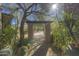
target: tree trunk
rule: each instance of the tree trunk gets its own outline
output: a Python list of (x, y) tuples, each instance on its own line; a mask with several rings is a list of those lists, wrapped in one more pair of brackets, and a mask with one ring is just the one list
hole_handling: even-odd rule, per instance
[(22, 20), (21, 19), (20, 30), (20, 47), (22, 45), (22, 41), (24, 38), (24, 25), (26, 18), (26, 14), (24, 14)]
[(17, 45), (16, 51), (15, 54), (17, 55), (21, 55), (19, 53), (19, 49), (22, 47), (22, 43), (24, 42), (22, 42), (24, 38), (24, 25), (26, 18), (26, 14), (25, 12), (21, 21), (20, 28), (20, 39), (18, 44)]

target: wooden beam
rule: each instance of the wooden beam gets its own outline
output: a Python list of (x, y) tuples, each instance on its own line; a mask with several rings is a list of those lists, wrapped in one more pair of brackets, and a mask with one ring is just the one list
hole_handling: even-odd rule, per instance
[(51, 41), (50, 36), (51, 38), (50, 31), (51, 33), (50, 23), (46, 23), (45, 26), (45, 43), (50, 43)]
[(33, 39), (33, 24), (32, 23), (28, 23), (28, 39), (31, 39), (29, 40)]

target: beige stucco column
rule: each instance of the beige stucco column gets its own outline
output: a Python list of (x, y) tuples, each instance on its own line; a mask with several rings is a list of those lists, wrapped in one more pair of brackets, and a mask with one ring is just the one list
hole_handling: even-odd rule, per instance
[(50, 33), (51, 32), (50, 23), (45, 23), (45, 41), (46, 43), (50, 43), (51, 40), (50, 39), (51, 36)]
[(31, 39), (29, 40), (33, 39), (33, 23), (28, 23), (28, 39)]

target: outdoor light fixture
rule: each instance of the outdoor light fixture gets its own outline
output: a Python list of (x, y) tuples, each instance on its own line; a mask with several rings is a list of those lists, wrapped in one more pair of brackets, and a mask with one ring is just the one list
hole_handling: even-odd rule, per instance
[(52, 9), (57, 9), (57, 4), (53, 4), (52, 7)]
[(58, 20), (58, 4), (52, 4), (52, 10), (54, 11), (56, 19)]

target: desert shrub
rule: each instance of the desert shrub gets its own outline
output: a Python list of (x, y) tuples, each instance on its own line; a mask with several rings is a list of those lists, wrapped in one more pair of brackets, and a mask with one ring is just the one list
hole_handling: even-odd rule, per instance
[(69, 49), (69, 45), (71, 45), (73, 41), (72, 37), (70, 36), (67, 29), (62, 22), (59, 23), (56, 21), (54, 22), (53, 22), (52, 26), (53, 24), (52, 29), (52, 34), (51, 34), (53, 38), (52, 41), (53, 41), (53, 45), (57, 48), (63, 50), (65, 52)]
[(6, 27), (6, 28), (0, 31), (0, 49), (1, 49), (9, 45), (11, 45), (11, 42), (15, 34), (15, 30), (9, 26)]

